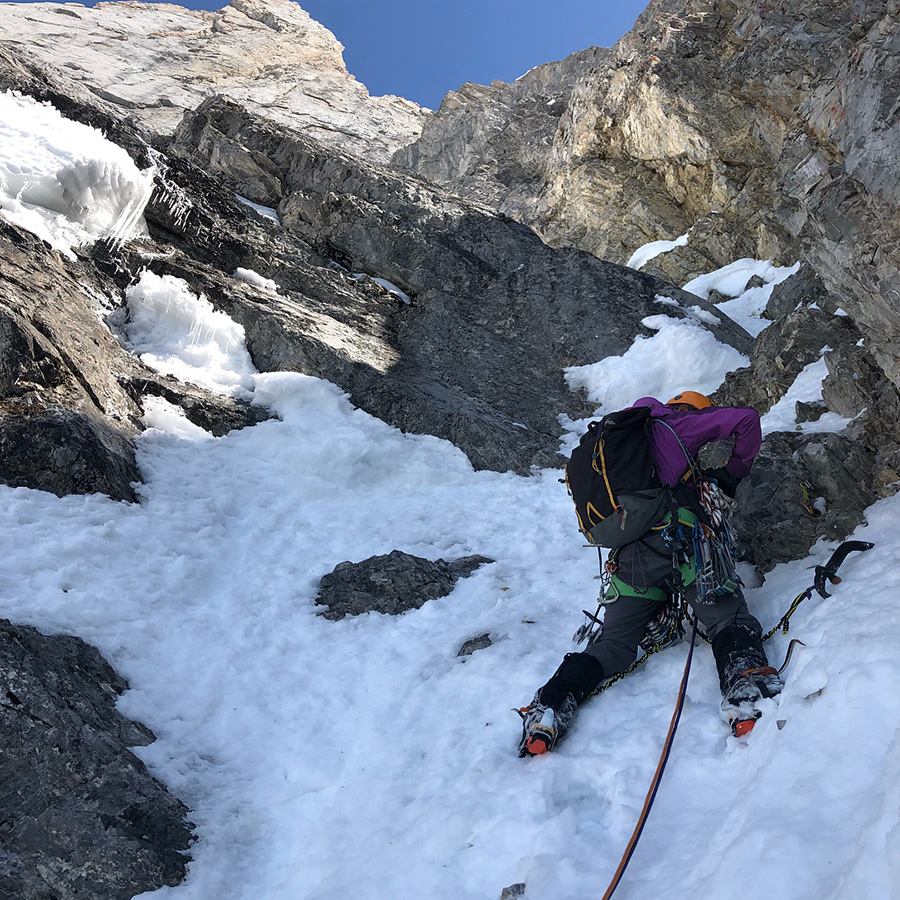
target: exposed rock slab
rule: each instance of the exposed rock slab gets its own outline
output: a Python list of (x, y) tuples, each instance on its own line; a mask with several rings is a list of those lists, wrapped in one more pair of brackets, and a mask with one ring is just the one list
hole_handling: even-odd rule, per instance
[(115, 708), (116, 697), (128, 687), (94, 648), (71, 636), (44, 636), (34, 629), (0, 622), (0, 896), (14, 900), (124, 900), (142, 892), (178, 884), (183, 878), (192, 835), (186, 807), (153, 778), (129, 747), (150, 744), (154, 738), (148, 729), (123, 717)]
[[(677, 283), (746, 256), (791, 264), (801, 257), (811, 264), (870, 339), (872, 353), (891, 381), (900, 385), (900, 308), (896, 288), (900, 257), (900, 225), (896, 214), (900, 185), (900, 130), (896, 114), (900, 80), (900, 7), (896, 2), (804, 1), (789, 4), (702, 0), (653, 0), (632, 29), (610, 52), (604, 64), (581, 72), (565, 104), (541, 186), (528, 174), (507, 185), (508, 195), (532, 194), (532, 200), (517, 199), (516, 212), (551, 244), (579, 246), (607, 259), (624, 263), (641, 244), (690, 232), (689, 244), (655, 259), (647, 269)], [(469, 173), (483, 173), (496, 180), (498, 170), (489, 145), (473, 130), (448, 143), (443, 159), (411, 150), (399, 157), (424, 175), (463, 193), (473, 189)], [(499, 93), (484, 104), (483, 117), (489, 120), (507, 115), (507, 100)], [(536, 142), (544, 141), (544, 125), (536, 125), (531, 133)], [(420, 141), (440, 125), (441, 110)]]
[(194, 109), (209, 93), (223, 93), (270, 118), (305, 130), (326, 144), (382, 161), (417, 137), (428, 112), (399, 97), (374, 97), (346, 71), (342, 56), (343, 47), (329, 31), (311, 18), (299, 5), (288, 0), (234, 0), (219, 11), (191, 10), (165, 3), (140, 3), (127, 0), (87, 7), (54, 3), (0, 3), (0, 40), (28, 50), (45, 63), (53, 65), (154, 132), (171, 135), (186, 109)]
[[(306, 345), (268, 334), (264, 342), (255, 338), (260, 326), (271, 327), (273, 320), (235, 308), (233, 315), (245, 325), (254, 362), (262, 369), (281, 368), (322, 375), (350, 390), (354, 403), (402, 429), (439, 435), (465, 450), (476, 467), (527, 472), (532, 465), (556, 465), (560, 413), (579, 419), (591, 409), (566, 387), (562, 369), (625, 352), (643, 328), (643, 317), (663, 313), (683, 318), (685, 310), (654, 302), (660, 292), (717, 314), (722, 324), (708, 326), (721, 340), (749, 352), (750, 337), (714, 307), (655, 278), (598, 260), (582, 251), (546, 247), (531, 230), (422, 182), (326, 149), (302, 135), (272, 125), (220, 97), (189, 113), (177, 132), (174, 152), (216, 174), (241, 194), (261, 189), (260, 169), (273, 181), (270, 194), (249, 195), (258, 202), (276, 203), (285, 227), (324, 258), (336, 261), (352, 273), (365, 273), (397, 285), (412, 301), (374, 310), (372, 318), (332, 305), (334, 320), (352, 323), (353, 334), (370, 333), (381, 345), (381, 362), (368, 356), (361, 365), (348, 365), (347, 354), (332, 357), (328, 370), (316, 369)], [(309, 332), (309, 323), (296, 310), (292, 332)]]
[(327, 619), (338, 620), (348, 615), (358, 615), (369, 612), (397, 615), (412, 609), (419, 609), (426, 601), (449, 595), (459, 578), (468, 576), (480, 566), (494, 561), (482, 556), (468, 556), (450, 562), (440, 559), (433, 561), (395, 550), (389, 554), (371, 557), (358, 563), (342, 562), (333, 571), (322, 578), (316, 604), (328, 607), (320, 613)]

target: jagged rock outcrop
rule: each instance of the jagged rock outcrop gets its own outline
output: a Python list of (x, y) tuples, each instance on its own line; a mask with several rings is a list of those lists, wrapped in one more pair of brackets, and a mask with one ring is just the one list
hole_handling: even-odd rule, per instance
[(148, 744), (154, 739), (148, 729), (125, 718), (115, 708), (116, 699), (128, 686), (94, 649), (73, 636), (44, 636), (36, 630), (0, 620), (0, 889), (0, 896), (9, 900), (122, 900), (141, 892), (178, 884), (183, 878), (192, 834), (187, 809), (150, 775), (144, 765), (128, 748)]
[(611, 50), (593, 47), (572, 54), (561, 61), (537, 66), (512, 83), (496, 81), (489, 86), (468, 83), (446, 95), (435, 115), (425, 122), (421, 136), (413, 144), (394, 154), (393, 163), (418, 174), (437, 184), (449, 185), (468, 198), (484, 203), (520, 221), (530, 222), (536, 219), (536, 205), (549, 170), (553, 141), (576, 80), (590, 68), (605, 65)]
[[(267, 418), (266, 410), (175, 381), (144, 366), (117, 338), (106, 320), (123, 306), (122, 283), (130, 276), (119, 267), (111, 248), (104, 245), (83, 251), (74, 261), (54, 251), (36, 237), (0, 220), (0, 479), (3, 483), (65, 494), (102, 492), (116, 500), (136, 500), (133, 484), (141, 480), (134, 456), (133, 438), (143, 430), (141, 396), (161, 396), (183, 408), (188, 419), (216, 435)], [(67, 86), (20, 63), (0, 47), (0, 89), (15, 89), (52, 102), (87, 124), (98, 124), (146, 162), (147, 145), (126, 125), (118, 121), (108, 108), (75, 89), (69, 94), (59, 92)]]
[(804, 556), (819, 538), (842, 539), (864, 520), (864, 510), (879, 497), (894, 494), (900, 475), (900, 393), (879, 368), (854, 320), (839, 313), (838, 301), (808, 266), (775, 288), (767, 308), (775, 320), (756, 338), (750, 366), (731, 373), (713, 396), (718, 403), (749, 404), (764, 412), (781, 399), (804, 367), (824, 357), (828, 373), (822, 384), (822, 402), (798, 405), (796, 422), (817, 420), (828, 411), (852, 420), (840, 434), (782, 432), (767, 436), (748, 479), (740, 488), (736, 527), (743, 555), (764, 573), (779, 563)]
[(342, 56), (343, 47), (332, 34), (291, 0), (234, 0), (220, 10), (190, 10), (170, 4), (127, 2), (101, 3), (93, 7), (53, 3), (0, 3), (0, 40), (34, 54), (39, 60), (56, 67), (154, 132), (171, 135), (185, 110), (195, 108), (208, 94), (221, 93), (274, 120), (305, 131), (324, 143), (381, 161), (416, 138), (429, 112), (400, 97), (374, 97), (346, 71)]
[(395, 550), (388, 554), (369, 558), (358, 563), (342, 562), (330, 573), (322, 577), (316, 604), (327, 608), (319, 613), (329, 620), (336, 620), (369, 612), (397, 615), (412, 609), (419, 609), (425, 602), (449, 595), (458, 580), (469, 575), (482, 565), (494, 561), (478, 555), (464, 557), (450, 562), (440, 559), (433, 561)]
[(736, 534), (742, 557), (755, 565), (761, 574), (770, 571), (778, 564), (803, 557), (820, 538), (835, 542), (844, 538), (865, 521), (864, 509), (877, 499), (873, 485), (875, 453), (849, 437), (834, 433), (800, 434), (781, 432), (768, 436), (755, 460), (751, 475), (738, 489), (739, 511), (735, 518)]
[[(439, 435), (461, 447), (477, 467), (528, 472), (533, 464), (555, 464), (561, 412), (578, 419), (590, 408), (566, 387), (561, 370), (626, 350), (649, 314), (687, 315), (684, 309), (656, 305), (656, 294), (676, 291), (657, 279), (602, 262), (581, 251), (548, 249), (529, 229), (404, 176), (341, 154), (253, 115), (229, 100), (208, 100), (180, 126), (172, 158), (161, 147), (152, 157), (165, 173), (145, 213), (153, 239), (117, 263), (104, 248), (81, 262), (51, 261), (56, 268), (75, 265), (82, 283), (96, 276), (94, 289), (112, 309), (123, 304), (121, 292), (142, 268), (183, 278), (245, 327), (250, 354), (260, 371), (287, 369), (325, 377), (348, 390), (355, 404), (404, 430)], [(69, 81), (13, 60), (7, 51), (1, 84), (62, 104), (68, 115), (101, 127), (143, 163), (151, 156), (141, 136), (106, 103), (69, 97)], [(261, 203), (278, 205), (285, 227), (281, 229), (235, 200), (235, 190)], [(281, 286), (275, 296), (234, 279), (237, 267), (251, 268)], [(108, 379), (133, 363), (106, 333), (100, 340), (116, 358), (100, 376)], [(749, 351), (749, 337), (725, 319), (712, 329), (724, 340)], [(363, 272), (395, 283), (412, 298), (409, 304), (371, 280), (352, 277)], [(138, 407), (126, 405), (114, 429), (138, 428)], [(230, 190), (196, 167), (199, 162), (228, 184)], [(119, 496), (125, 497), (133, 472), (126, 473)], [(686, 308), (704, 302), (680, 294)], [(81, 317), (103, 331), (92, 312)]]
[[(730, 0), (654, 0), (602, 65), (583, 73), (575, 84), (558, 128), (537, 214), (526, 220), (550, 243), (579, 246), (613, 261), (625, 262), (636, 248), (649, 240), (672, 239), (691, 230), (688, 244), (654, 260), (649, 269), (677, 283), (743, 257), (768, 258), (789, 264), (801, 257), (811, 264), (871, 341), (871, 352), (890, 379), (899, 384), (900, 307), (896, 294), (900, 232), (897, 217), (900, 135), (895, 118), (900, 75), (896, 45), (900, 7), (894, 0), (850, 0), (763, 4)], [(468, 183), (448, 169), (442, 183), (464, 191)], [(430, 159), (422, 172), (439, 178), (441, 165)], [(472, 157), (467, 166), (477, 172), (480, 160)], [(453, 147), (451, 159), (466, 152)]]

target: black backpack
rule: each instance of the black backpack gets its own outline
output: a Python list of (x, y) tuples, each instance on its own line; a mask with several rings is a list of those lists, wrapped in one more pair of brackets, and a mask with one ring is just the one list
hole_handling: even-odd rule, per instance
[(651, 408), (636, 407), (608, 414), (598, 422), (591, 422), (579, 445), (572, 453), (565, 470), (567, 488), (575, 504), (580, 529), (591, 544), (608, 548), (618, 548), (641, 537), (674, 506), (671, 489), (662, 484), (657, 473), (651, 438)]

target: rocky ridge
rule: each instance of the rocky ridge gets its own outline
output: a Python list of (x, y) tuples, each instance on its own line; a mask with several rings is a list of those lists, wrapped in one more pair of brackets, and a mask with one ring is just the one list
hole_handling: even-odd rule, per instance
[(421, 136), (407, 147), (394, 153), (393, 163), (438, 184), (446, 185), (465, 196), (483, 202), (520, 221), (531, 223), (537, 221), (537, 206), (543, 183), (550, 173), (551, 152), (558, 127), (578, 78), (592, 68), (604, 65), (611, 53), (609, 49), (592, 47), (572, 54), (562, 61), (537, 66), (512, 83), (496, 81), (489, 86), (468, 83), (446, 95), (435, 115), (425, 121)]
[(194, 109), (210, 94), (223, 94), (273, 121), (299, 128), (328, 145), (382, 162), (417, 137), (429, 112), (400, 97), (374, 97), (347, 71), (342, 58), (343, 48), (331, 32), (315, 21), (300, 6), (288, 0), (234, 0), (217, 11), (190, 10), (171, 4), (124, 1), (86, 6), (53, 3), (0, 3), (0, 39), (55, 67), (153, 133), (169, 136), (177, 126), (185, 110)]
[[(515, 197), (516, 214), (551, 244), (582, 247), (603, 258), (623, 263), (645, 242), (689, 234), (688, 245), (656, 258), (646, 268), (677, 284), (743, 257), (808, 262), (860, 325), (882, 370), (894, 384), (900, 383), (896, 349), (900, 332), (900, 314), (894, 287), (898, 265), (898, 132), (896, 124), (898, 4), (871, 0), (759, 4), (729, 0), (653, 0), (629, 33), (595, 66), (584, 69), (558, 101), (565, 104), (540, 181), (526, 175), (507, 185), (504, 197)], [(498, 164), (479, 135), (430, 157), (407, 150), (394, 157), (408, 167), (476, 199), (497, 203)], [(503, 88), (495, 85), (479, 114), (489, 120), (508, 114)], [(541, 126), (530, 130), (526, 114), (515, 113), (505, 127), (544, 143), (547, 134)], [(420, 144), (458, 114), (449, 104), (427, 123)], [(524, 93), (536, 103), (548, 96), (541, 85)], [(453, 164), (465, 157), (466, 172)]]

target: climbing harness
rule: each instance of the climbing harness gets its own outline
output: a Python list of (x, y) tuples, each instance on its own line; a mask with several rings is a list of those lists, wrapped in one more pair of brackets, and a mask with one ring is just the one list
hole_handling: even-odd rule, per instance
[(609, 900), (620, 882), (636, 848), (656, 796), (671, 750), (677, 728), (683, 710), (697, 632), (697, 619), (695, 615), (692, 623), (693, 627), (689, 649), (672, 719), (666, 737), (658, 764), (636, 825), (622, 858), (610, 884), (601, 900)]
[[(665, 605), (658, 616), (648, 625), (648, 632), (640, 645), (644, 653), (622, 672), (612, 676), (597, 688), (590, 696), (596, 696), (641, 666), (653, 655), (679, 641), (685, 633), (683, 622), (690, 619), (690, 612), (683, 593), (677, 592)], [(779, 631), (787, 636), (791, 618), (801, 603), (815, 591), (825, 598), (830, 596), (826, 589), (827, 582), (840, 583), (837, 571), (851, 552), (863, 552), (873, 548), (875, 543), (859, 541), (846, 541), (839, 545), (825, 565), (815, 567), (814, 583), (799, 594), (777, 624), (761, 637), (765, 643)], [(587, 648), (599, 638), (602, 631), (602, 619), (600, 615), (615, 566), (607, 561), (601, 580), (601, 589), (597, 607), (594, 613), (583, 610), (586, 620), (573, 635), (573, 641), (577, 644), (587, 641)], [(775, 672), (780, 675), (789, 663), (796, 645), (803, 641), (791, 640), (783, 665)], [(697, 634), (701, 640), (710, 643), (709, 638), (698, 630)]]

